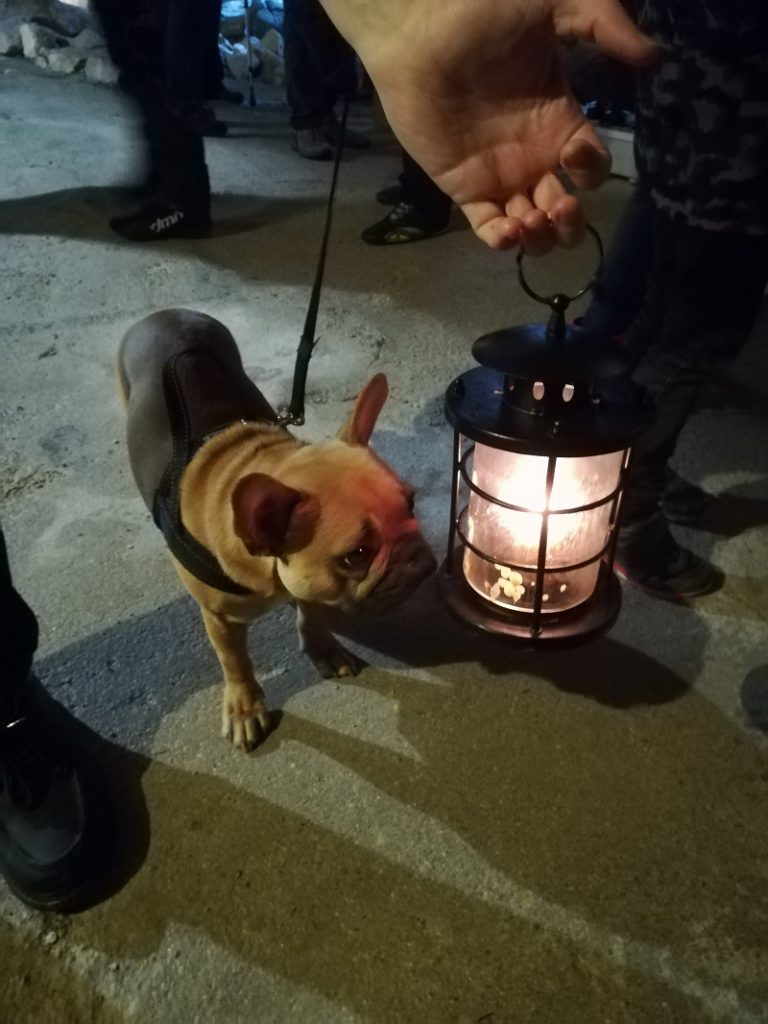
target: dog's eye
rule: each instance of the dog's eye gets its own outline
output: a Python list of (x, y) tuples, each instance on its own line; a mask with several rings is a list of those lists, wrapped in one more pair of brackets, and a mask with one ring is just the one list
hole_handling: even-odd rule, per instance
[(372, 553), (371, 549), (366, 546), (360, 546), (341, 555), (337, 560), (341, 568), (349, 572), (358, 572), (367, 569), (371, 559)]

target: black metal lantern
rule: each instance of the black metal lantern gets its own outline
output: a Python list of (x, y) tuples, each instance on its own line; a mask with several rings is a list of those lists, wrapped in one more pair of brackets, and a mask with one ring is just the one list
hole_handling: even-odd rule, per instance
[[(652, 409), (645, 392), (631, 381), (627, 362), (618, 343), (565, 323), (567, 305), (593, 287), (597, 274), (578, 295), (537, 296), (525, 280), (521, 255), (518, 260), (520, 282), (528, 294), (553, 310), (548, 324), (513, 327), (488, 334), (475, 341), (472, 354), (481, 365), (461, 375), (446, 389), (445, 413), (455, 432), (450, 529), (447, 558), (441, 574), (441, 588), (448, 605), (462, 619), (484, 630), (529, 641), (568, 640), (609, 627), (618, 613), (622, 592), (613, 570), (620, 504), (628, 467), (631, 441), (652, 419)], [(601, 251), (600, 238), (590, 229)]]

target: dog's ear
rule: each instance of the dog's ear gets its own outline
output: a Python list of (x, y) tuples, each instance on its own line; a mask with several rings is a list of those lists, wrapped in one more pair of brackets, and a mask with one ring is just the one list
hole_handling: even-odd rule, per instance
[(388, 385), (386, 376), (380, 372), (372, 378), (357, 398), (354, 410), (338, 434), (339, 439), (351, 445), (366, 446), (369, 441), (375, 427), (376, 422), (388, 396)]
[(255, 473), (243, 477), (236, 486), (232, 498), (235, 532), (241, 539), (251, 555), (283, 556), (304, 547), (310, 541), (317, 519), (317, 506), (313, 498), (285, 485), (268, 474)]

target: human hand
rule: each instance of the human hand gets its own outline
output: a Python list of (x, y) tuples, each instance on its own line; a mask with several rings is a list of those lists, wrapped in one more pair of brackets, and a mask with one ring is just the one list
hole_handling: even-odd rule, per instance
[(527, 253), (542, 254), (554, 245), (571, 246), (581, 240), (585, 219), (579, 198), (569, 194), (558, 171), (562, 169), (576, 188), (595, 189), (610, 172), (610, 157), (564, 81), (557, 41), (574, 37), (594, 43), (608, 55), (637, 66), (654, 60), (654, 44), (640, 34), (615, 0), (387, 0), (323, 0), (328, 11), (360, 55), (378, 91), (389, 122), (405, 149), (462, 209), (477, 235), (495, 250), (522, 246)]

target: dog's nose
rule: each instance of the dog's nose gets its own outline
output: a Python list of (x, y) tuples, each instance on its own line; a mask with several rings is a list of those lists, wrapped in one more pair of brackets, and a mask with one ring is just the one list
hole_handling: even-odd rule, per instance
[(420, 533), (412, 533), (400, 539), (393, 547), (390, 557), (387, 571), (369, 595), (378, 601), (395, 597), (403, 598), (412, 592), (429, 576), (437, 570), (437, 561)]

